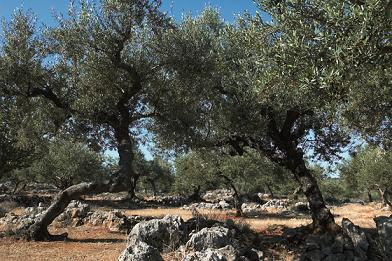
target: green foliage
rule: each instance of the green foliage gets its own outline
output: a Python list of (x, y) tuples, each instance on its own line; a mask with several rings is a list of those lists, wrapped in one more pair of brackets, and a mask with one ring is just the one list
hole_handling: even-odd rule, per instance
[(48, 145), (42, 153), (42, 158), (34, 162), (31, 167), (23, 171), (27, 172), (29, 177), (36, 177), (37, 181), (45, 182), (54, 185), (60, 189), (64, 189), (72, 185), (82, 182), (95, 181), (103, 179), (104, 175), (108, 174), (106, 169), (103, 164), (103, 159), (101, 155), (87, 148), (84, 144), (63, 139), (55, 139), (48, 144)]
[(250, 149), (247, 153), (242, 156), (236, 156), (222, 155), (212, 152), (201, 151), (188, 153), (177, 159), (176, 164), (176, 177), (174, 185), (175, 190), (184, 194), (191, 193), (199, 186), (204, 190), (222, 188), (230, 188), (233, 184), (240, 194), (251, 194), (259, 192), (263, 192), (270, 193), (269, 189), (274, 193), (285, 195), (294, 191), (296, 185), (292, 182), (288, 171), (278, 166), (256, 152)]
[(369, 145), (363, 148), (358, 148), (358, 150), (353, 157), (342, 164), (341, 169), (341, 174), (345, 181), (347, 187), (351, 190), (359, 192), (362, 192), (379, 188), (383, 190), (390, 187), (392, 183), (392, 155), (391, 151), (386, 151), (379, 147)]
[[(272, 16), (272, 22), (261, 27), (271, 32), (272, 41), (266, 42), (260, 38), (253, 38), (251, 45), (259, 45), (274, 44), (267, 56), (272, 58), (280, 67), (279, 74), (274, 76), (286, 82), (284, 87), (298, 89), (298, 97), (313, 97), (317, 107), (323, 106), (331, 111), (339, 110), (340, 120), (351, 128), (361, 132), (366, 137), (372, 140), (377, 140), (386, 145), (391, 142), (391, 107), (392, 87), (391, 83), (392, 71), (392, 49), (390, 31), (392, 25), (391, 4), (389, 0), (353, 1), (342, 1), (338, 0), (326, 1), (319, 0), (305, 1), (286, 0), (279, 1), (259, 0), (260, 7)], [(259, 28), (260, 21), (254, 18), (250, 28)], [(292, 83), (296, 86), (289, 86), (293, 78), (299, 80)], [(331, 118), (335, 123), (339, 122), (339, 118)]]
[(144, 173), (140, 173), (141, 177), (139, 183), (138, 188), (142, 189), (145, 191), (150, 191), (154, 194), (159, 193), (167, 193), (171, 191), (174, 180), (174, 176), (172, 172), (172, 167), (170, 163), (159, 157), (157, 157), (150, 161), (145, 161), (145, 169)]

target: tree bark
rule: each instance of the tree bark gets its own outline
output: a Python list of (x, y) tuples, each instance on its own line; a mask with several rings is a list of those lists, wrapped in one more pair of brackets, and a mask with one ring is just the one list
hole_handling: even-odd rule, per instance
[(316, 180), (307, 167), (304, 158), (304, 154), (300, 148), (298, 148), (299, 139), (306, 133), (304, 125), (299, 124), (297, 128), (295, 128), (296, 123), (302, 115), (306, 115), (306, 113), (293, 110), (288, 110), (285, 120), (280, 130), (277, 125), (275, 118), (272, 112), (269, 113), (270, 122), (268, 127), (269, 131), (269, 135), (274, 143), (285, 156), (285, 166), (291, 171), (298, 182), (309, 203), (309, 205), (312, 215), (312, 224), (314, 232), (336, 232), (341, 229), (335, 222), (334, 217), (326, 205)]
[(272, 198), (274, 198), (274, 194), (272, 190), (271, 185), (268, 183), (266, 183), (266, 186), (271, 197)]
[(63, 191), (58, 194), (51, 205), (36, 221), (33, 225), (29, 227), (28, 234), (28, 239), (36, 241), (61, 240), (67, 237), (67, 234), (59, 235), (58, 236), (50, 235), (47, 228), (53, 221), (56, 217), (60, 215), (68, 205), (70, 201), (78, 198), (83, 195), (89, 195), (102, 193), (107, 192), (117, 192), (126, 191), (127, 187), (123, 181), (119, 179), (117, 181), (95, 182), (87, 183), (83, 183), (72, 186)]
[(148, 179), (149, 182), (152, 189), (153, 195), (154, 196), (156, 196), (156, 185), (154, 180), (152, 179)]
[(115, 127), (115, 137), (117, 142), (117, 146), (119, 157), (119, 165), (120, 169), (119, 171), (120, 175), (124, 177), (126, 181), (128, 188), (129, 195), (135, 196), (134, 188), (135, 190), (134, 183), (135, 174), (133, 170), (132, 165), (134, 158), (134, 156), (132, 140), (129, 134), (128, 123), (120, 123), (119, 126)]
[(243, 216), (242, 207), (242, 200), (238, 192), (238, 191), (235, 186), (233, 180), (226, 176), (222, 174), (219, 174), (219, 176), (223, 178), (229, 186), (233, 189), (234, 193), (234, 202), (236, 210), (236, 216), (238, 217)]
[(294, 150), (290, 152), (288, 167), (291, 171), (299, 183), (309, 203), (309, 205), (312, 215), (312, 225), (315, 232), (335, 232), (340, 228), (335, 222), (334, 217), (328, 208), (327, 208), (321, 192), (318, 186), (316, 179), (312, 175), (309, 170), (306, 166), (303, 156), (302, 151)]
[(115, 136), (118, 144), (117, 145), (119, 157), (119, 163), (120, 169), (112, 179), (107, 181), (99, 182), (83, 183), (72, 186), (60, 192), (53, 201), (51, 205), (33, 225), (29, 227), (27, 237), (31, 240), (40, 241), (64, 239), (67, 235), (66, 234), (57, 236), (50, 235), (47, 228), (53, 221), (56, 217), (60, 215), (69, 204), (71, 200), (78, 199), (80, 196), (98, 194), (106, 192), (116, 193), (124, 191), (133, 192), (134, 194), (134, 182), (135, 175), (132, 168), (133, 156), (133, 145), (129, 133), (127, 125), (123, 125), (122, 128), (115, 129)]
[(201, 185), (200, 187), (200, 185), (198, 186), (193, 186), (194, 190), (192, 194), (188, 197), (188, 201), (193, 202), (203, 201), (202, 200), (200, 196)]
[(379, 189), (380, 196), (383, 201), (383, 205), (385, 206), (389, 206), (392, 210), (392, 204), (389, 200), (388, 198), (389, 192), (387, 189), (381, 189), (378, 185), (378, 191)]
[(367, 192), (369, 202), (373, 202), (373, 200), (370, 189), (368, 189)]

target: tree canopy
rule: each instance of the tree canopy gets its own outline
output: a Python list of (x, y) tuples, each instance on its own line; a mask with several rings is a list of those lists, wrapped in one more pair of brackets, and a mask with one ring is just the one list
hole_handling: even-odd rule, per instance
[[(5, 162), (18, 162), (14, 159), (3, 160), (5, 152), (24, 147), (8, 146), (15, 140), (29, 150), (42, 141), (51, 141), (59, 134), (70, 135), (96, 151), (114, 147), (119, 153), (119, 170), (106, 180), (72, 186), (62, 193), (39, 221), (31, 229), (31, 237), (39, 239), (50, 237), (47, 227), (71, 199), (83, 194), (129, 190), (132, 194), (140, 175), (135, 170), (135, 148), (140, 134), (146, 130), (155, 135), (155, 146), (182, 151), (202, 149), (215, 150), (234, 156), (240, 166), (244, 155), (250, 152), (260, 159), (260, 166), (265, 158), (286, 168), (300, 185), (310, 204), (314, 228), (323, 231), (337, 228), (333, 216), (326, 206), (315, 177), (307, 164), (306, 157), (331, 161), (337, 159), (342, 149), (349, 144), (352, 133), (384, 148), (389, 148), (391, 143), (392, 90), (391, 85), (391, 5), (389, 0), (351, 1), (339, 1), (257, 0), (258, 8), (270, 16), (270, 21), (263, 20), (260, 15), (245, 14), (232, 24), (224, 22), (218, 11), (208, 8), (198, 17), (185, 16), (182, 21), (177, 22), (161, 12), (159, 0), (103, 0), (96, 5), (83, 1), (71, 7), (67, 18), (59, 17), (58, 26), (38, 29), (30, 13), (18, 12), (4, 27), (4, 35), (0, 50), (0, 99), (10, 105), (0, 107), (3, 123), (0, 141), (6, 145), (0, 154), (2, 167)], [(228, 173), (238, 173), (228, 162), (222, 165)]]

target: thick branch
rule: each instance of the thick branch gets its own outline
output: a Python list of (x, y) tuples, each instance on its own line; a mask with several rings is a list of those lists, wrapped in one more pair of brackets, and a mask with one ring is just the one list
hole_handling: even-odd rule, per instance
[(98, 194), (106, 192), (111, 192), (113, 193), (118, 192), (127, 191), (128, 188), (122, 180), (122, 179), (115, 181), (95, 182), (87, 183), (83, 183), (69, 187), (58, 194), (51, 206), (47, 209), (29, 229), (29, 239), (34, 240), (40, 241), (60, 239), (64, 239), (67, 235), (55, 236), (50, 235), (47, 228), (53, 221), (56, 217), (60, 215), (68, 205), (71, 200), (78, 199), (80, 196), (85, 195)]

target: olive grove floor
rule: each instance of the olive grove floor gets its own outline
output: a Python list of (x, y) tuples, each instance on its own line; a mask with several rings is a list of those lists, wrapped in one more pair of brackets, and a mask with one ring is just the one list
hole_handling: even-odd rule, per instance
[[(29, 242), (7, 238), (0, 238), (0, 260), (4, 261), (19, 260), (25, 261), (36, 260), (52, 260), (50, 261), (65, 260), (116, 260), (120, 253), (126, 246), (126, 234), (109, 232), (106, 228), (81, 226), (76, 228), (72, 227), (61, 229), (50, 228), (52, 233), (59, 233), (68, 232), (69, 236), (69, 240), (62, 242)], [(363, 205), (359, 204), (348, 204), (331, 208), (338, 224), (343, 217), (347, 217), (357, 225), (366, 228), (375, 228), (373, 218), (382, 215), (388, 216), (392, 214), (390, 211), (383, 210), (378, 202)], [(272, 236), (279, 236), (283, 227), (288, 227), (293, 228), (310, 223), (309, 217), (287, 218), (276, 214), (258, 218), (241, 218), (233, 219), (237, 222), (248, 224), (251, 228), (267, 237)], [(146, 209), (124, 210), (125, 215), (141, 215), (161, 217), (167, 214), (171, 214), (180, 215), (184, 220), (189, 219), (193, 214), (189, 211), (177, 208), (161, 208), (157, 209)], [(203, 215), (216, 219), (220, 219), (233, 218), (232, 212), (214, 211), (201, 211)], [(287, 252), (285, 253), (275, 253), (282, 258), (289, 260), (293, 253)], [(175, 260), (174, 256), (171, 252), (163, 255), (166, 260)], [(19, 209), (15, 209), (15, 213), (23, 211)]]

